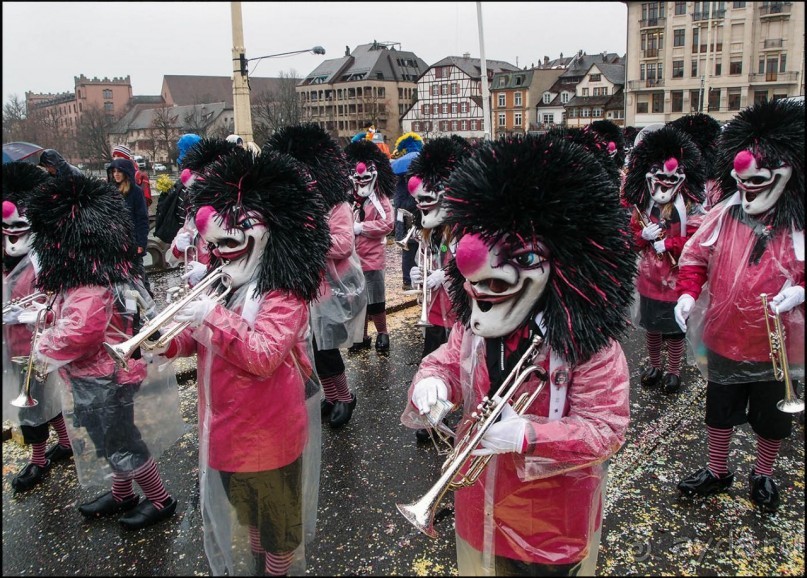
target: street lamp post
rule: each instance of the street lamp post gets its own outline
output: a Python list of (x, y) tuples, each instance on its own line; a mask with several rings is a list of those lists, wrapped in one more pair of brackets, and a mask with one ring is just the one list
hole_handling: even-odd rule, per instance
[(320, 55), (325, 55), (325, 49), (319, 45), (306, 49), (285, 52), (252, 58), (246, 58), (244, 45), (241, 9), (241, 2), (231, 2), (231, 9), (233, 44), (232, 54), (234, 67), (233, 72), (233, 97), (234, 119), (234, 132), (243, 138), (245, 143), (253, 141), (253, 135), (251, 114), (250, 91), (247, 66), (249, 62), (269, 58), (301, 54), (309, 52)]

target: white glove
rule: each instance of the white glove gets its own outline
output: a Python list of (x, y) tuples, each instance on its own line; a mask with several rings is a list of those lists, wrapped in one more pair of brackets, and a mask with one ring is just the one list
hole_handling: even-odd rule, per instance
[(217, 303), (216, 299), (208, 295), (203, 295), (187, 304), (174, 315), (174, 320), (179, 323), (189, 322), (190, 326), (197, 327), (202, 324), (205, 318), (213, 309)]
[(17, 324), (35, 324), (40, 310), (47, 306), (43, 303), (36, 301), (29, 303), (29, 305), (20, 312), (17, 319)]
[(434, 377), (427, 377), (416, 383), (413, 389), (412, 396), (412, 404), (419, 409), (421, 416), (430, 412), (432, 406), (439, 400), (448, 401), (448, 392), (447, 387), (443, 381)]
[(410, 280), (413, 285), (419, 285), (423, 282), (423, 278), (420, 266), (413, 266), (410, 271)]
[(774, 297), (769, 304), (774, 313), (780, 314), (791, 310), (805, 301), (805, 289), (800, 286), (793, 286), (784, 289)]
[(185, 281), (192, 287), (199, 283), (199, 281), (207, 274), (207, 267), (198, 261), (190, 261), (185, 265), (186, 271), (180, 278)]
[(445, 278), (445, 273), (443, 269), (438, 269), (430, 273), (426, 281), (427, 285), (430, 290), (434, 290), (442, 284)]
[(175, 240), (175, 246), (177, 250), (182, 253), (190, 246), (192, 241), (192, 237), (190, 233), (183, 231), (177, 234)]
[(361, 234), (363, 230), (363, 223), (359, 222), (354, 222), (353, 227), (355, 237), (356, 236), (361, 235)]
[(502, 411), (500, 420), (492, 425), (481, 439), (481, 445), (470, 454), (474, 456), (482, 456), (501, 453), (522, 453), (528, 420), (518, 415), (507, 402)]
[(658, 240), (653, 243), (653, 246), (657, 254), (660, 254), (665, 252), (666, 250), (665, 241), (663, 240)]
[(676, 321), (683, 332), (686, 332), (687, 328), (687, 321), (695, 301), (695, 299), (690, 295), (685, 293), (679, 297), (676, 305), (674, 309), (674, 316)]
[(641, 235), (644, 240), (651, 241), (655, 241), (659, 235), (661, 231), (661, 227), (656, 223), (651, 223), (642, 229)]
[(12, 305), (8, 312), (3, 313), (2, 323), (6, 325), (18, 324), (18, 319), (20, 315), (24, 310), (23, 306), (17, 305)]

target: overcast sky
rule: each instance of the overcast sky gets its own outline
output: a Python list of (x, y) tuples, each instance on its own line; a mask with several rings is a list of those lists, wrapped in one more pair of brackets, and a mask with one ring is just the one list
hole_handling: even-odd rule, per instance
[[(232, 36), (231, 2), (3, 2), (3, 105), (13, 94), (24, 100), (25, 92), (54, 93), (75, 91), (74, 77), (83, 74), (90, 78), (130, 76), (134, 95), (160, 95), (163, 75), (193, 75), (232, 76)], [(304, 77), (325, 59), (342, 57), (348, 47), (374, 42), (398, 43), (401, 50), (412, 51), (430, 66), (446, 56), (460, 56), (466, 52), (479, 59), (480, 49), (476, 2), (242, 2), (243, 33), (247, 59), (321, 46), (327, 51), (324, 56), (309, 54), (271, 58), (249, 64), (250, 75), (268, 77), (291, 72)], [(483, 36), (486, 58), (505, 61), (521, 67), (539, 63), (545, 55), (554, 58), (582, 50), (590, 54), (606, 51), (625, 54), (627, 6), (622, 2), (482, 2)]]

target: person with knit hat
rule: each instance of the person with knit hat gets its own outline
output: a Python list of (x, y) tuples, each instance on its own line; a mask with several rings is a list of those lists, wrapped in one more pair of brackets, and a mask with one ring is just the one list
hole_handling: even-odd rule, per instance
[(785, 398), (787, 385), (772, 368), (768, 316), (778, 315), (785, 337), (781, 347), (789, 362), (789, 374), (792, 381), (804, 379), (805, 270), (804, 265), (805, 186), (805, 142), (804, 103), (776, 100), (756, 104), (740, 112), (725, 127), (718, 141), (715, 169), (723, 194), (680, 254), (675, 319), (688, 338), (700, 370), (707, 382), (705, 416), (708, 464), (678, 482), (681, 494), (705, 496), (729, 490), (735, 477), (727, 462), (734, 427), (748, 422), (757, 439), (757, 456), (748, 476), (750, 502), (763, 511), (775, 513), (781, 500), (773, 475), (775, 461), (783, 440), (791, 436), (793, 413), (804, 409), (777, 405)]
[[(73, 454), (61, 408), (62, 384), (57, 375), (51, 373), (44, 382), (35, 370), (31, 372), (29, 386), (30, 397), (39, 402), (32, 407), (18, 407), (12, 403), (24, 387), (32, 341), (32, 325), (20, 322), (20, 316), (25, 314), (26, 306), (15, 305), (8, 308), (3, 314), (3, 419), (20, 426), (24, 444), (31, 446), (31, 459), (10, 481), (15, 492), (23, 492), (32, 489), (41, 482), (54, 463), (69, 459)], [(25, 162), (3, 163), (3, 304), (37, 294), (35, 286), (38, 264), (35, 253), (31, 252), (32, 234), (27, 212), (29, 198), (35, 189), (49, 179), (40, 168)], [(50, 425), (56, 433), (59, 440), (50, 449), (46, 449)], [(27, 307), (37, 311), (47, 304), (41, 299)]]
[[(63, 407), (74, 454), (78, 478), (82, 486), (106, 485), (111, 481), (112, 489), (77, 508), (87, 519), (122, 514), (118, 522), (127, 530), (141, 529), (171, 517), (177, 508), (177, 500), (166, 491), (155, 460), (184, 433), (175, 374), (160, 371), (138, 353), (119, 364), (108, 354), (105, 346), (121, 343), (138, 333), (142, 320), (153, 315), (155, 304), (141, 283), (132, 223), (121, 195), (107, 181), (81, 176), (52, 178), (35, 190), (28, 203), (34, 248), (40, 263), (36, 288), (55, 295), (48, 304), (53, 318), (37, 341), (36, 361), (46, 374), (56, 370), (66, 385)], [(147, 498), (142, 503), (134, 488), (136, 481)]]
[(140, 171), (139, 167), (132, 154), (130, 149), (126, 145), (118, 144), (112, 149), (112, 159), (120, 158), (128, 160), (132, 163), (134, 170), (134, 182), (140, 187), (143, 192), (147, 207), (151, 207), (152, 201), (150, 182), (149, 177), (147, 173)]
[(353, 207), (354, 221), (353, 225), (356, 247), (364, 273), (368, 302), (362, 340), (353, 344), (349, 349), (350, 354), (371, 348), (372, 339), (368, 334), (368, 324), (372, 319), (377, 333), (375, 347), (378, 353), (389, 353), (390, 340), (386, 322), (386, 294), (385, 275), (386, 237), (392, 232), (394, 225), (394, 215), (390, 200), (394, 193), (395, 179), (388, 156), (370, 140), (359, 139), (347, 145), (345, 152), (348, 162), (349, 177), (353, 187)]
[[(634, 244), (640, 260), (636, 285), (639, 296), (638, 323), (646, 332), (646, 345), (650, 363), (641, 373), (641, 386), (652, 388), (660, 385), (665, 394), (677, 393), (681, 386), (681, 369), (685, 351), (685, 336), (675, 321), (674, 309), (678, 296), (676, 285), (678, 274), (677, 264), (684, 247), (700, 226), (706, 213), (703, 207), (705, 174), (699, 149), (686, 134), (670, 126), (665, 126), (649, 134), (633, 149), (622, 196), (633, 209), (631, 222)], [(666, 364), (662, 370), (662, 349), (665, 345), (667, 354)]]
[(265, 147), (289, 154), (307, 167), (317, 185), (317, 189), (328, 211), (328, 222), (331, 244), (327, 257), (325, 274), (320, 284), (317, 299), (311, 303), (311, 322), (313, 337), (314, 359), (323, 390), (320, 414), (327, 419), (331, 428), (339, 428), (349, 422), (357, 403), (357, 395), (349, 389), (340, 347), (350, 347), (362, 337), (367, 300), (363, 270), (356, 252), (347, 161), (339, 144), (316, 123), (284, 127), (270, 138)]
[[(458, 445), (481, 426), (480, 402), (502, 419), (487, 423), (470, 456), (490, 459), (473, 484), (454, 491), (456, 549), (459, 574), (525, 576), (595, 574), (607, 473), (606, 462), (624, 445), (630, 410), (628, 365), (619, 341), (629, 326), (636, 262), (630, 251), (627, 216), (618, 203), (617, 186), (591, 152), (567, 140), (541, 135), (485, 142), (453, 170), (446, 185), (447, 224), (453, 228), (457, 244), (455, 259), (446, 274), (458, 319), (446, 343), (424, 358), (411, 383), (401, 422), (411, 428), (421, 427), (422, 417), (444, 402), (462, 409), (463, 416), (455, 434)], [(510, 405), (520, 393), (536, 393), (533, 403), (517, 411)], [(509, 400), (494, 396), (504, 383), (520, 384)], [(507, 380), (522, 358), (527, 374)], [(495, 398), (497, 406), (482, 400)]]
[[(197, 355), (200, 490), (205, 549), (212, 575), (305, 573), (306, 548), (315, 531), (321, 448), (319, 383), (311, 352), (310, 304), (317, 296), (331, 243), (326, 208), (304, 165), (285, 153), (265, 149), (259, 157), (238, 146), (207, 165), (190, 188), (190, 211), (200, 234), (212, 249), (210, 267), (223, 275), (207, 292), (185, 305), (173, 319), (188, 326), (167, 345), (164, 355), (169, 358)], [(230, 288), (223, 302), (209, 292)]]

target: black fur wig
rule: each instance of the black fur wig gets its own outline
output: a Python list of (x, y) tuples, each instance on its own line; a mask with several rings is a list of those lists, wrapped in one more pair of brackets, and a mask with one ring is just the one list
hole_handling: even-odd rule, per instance
[(769, 225), (776, 231), (794, 224), (797, 230), (803, 230), (805, 222), (805, 110), (804, 103), (780, 99), (755, 105), (742, 111), (725, 126), (718, 141), (718, 154), (715, 169), (722, 190), (721, 201), (737, 192), (736, 180), (730, 175), (734, 165), (734, 158), (741, 151), (748, 150), (756, 157), (758, 166), (774, 169), (784, 164), (792, 167), (792, 174), (782, 195), (774, 206)]
[(609, 143), (613, 142), (616, 148), (616, 152), (612, 158), (613, 162), (617, 165), (618, 170), (623, 167), (625, 160), (625, 138), (622, 129), (611, 120), (595, 120), (583, 130), (593, 131), (602, 145), (607, 149)]
[(8, 201), (16, 205), (19, 215), (25, 215), (27, 210), (27, 202), (34, 189), (48, 180), (49, 175), (36, 165), (21, 161), (3, 163), (2, 184), (2, 197), (4, 202)]
[(206, 166), (220, 157), (229, 154), (239, 146), (224, 139), (212, 138), (203, 138), (189, 148), (183, 158), (182, 165), (182, 169), (186, 168), (196, 173), (202, 173)]
[(605, 146), (594, 131), (587, 131), (577, 127), (554, 127), (546, 133), (553, 138), (561, 138), (573, 143), (580, 145), (587, 151), (593, 154), (606, 171), (609, 177), (613, 179), (615, 183), (620, 184), (620, 172), (621, 166), (617, 166), (616, 161), (610, 157), (607, 148), (607, 143)]
[(412, 162), (407, 172), (407, 176), (418, 176), (427, 187), (433, 190), (444, 186), (451, 173), (462, 160), (469, 156), (472, 146), (464, 139), (455, 135), (449, 137), (438, 137), (427, 142), (423, 147), (420, 154)]
[(37, 276), (37, 288), (43, 291), (60, 292), (81, 286), (91, 285), (110, 286), (116, 283), (135, 280), (142, 271), (136, 265), (137, 250), (131, 217), (123, 197), (114, 185), (100, 179), (74, 175), (51, 178), (35, 190), (29, 200), (28, 215), (34, 235), (32, 245), (38, 256), (41, 268)]
[(341, 202), (352, 202), (351, 183), (348, 177), (348, 169), (347, 160), (343, 151), (336, 140), (315, 123), (307, 123), (300, 125), (286, 126), (271, 136), (264, 146), (290, 155), (307, 167), (315, 181), (328, 211)]
[[(630, 324), (629, 308), (633, 298), (636, 261), (631, 249), (628, 214), (620, 207), (617, 186), (593, 155), (580, 146), (560, 138), (542, 135), (486, 143), (470, 158), (458, 166), (449, 179), (446, 199), (449, 209), (449, 220), (458, 238), (471, 233), (480, 235), (486, 243), (494, 243), (506, 235), (539, 240), (550, 250), (551, 274), (541, 303), (549, 332), (549, 342), (552, 348), (572, 363), (584, 362), (614, 339), (618, 339)], [(464, 280), (453, 261), (448, 272), (452, 302), (462, 323), (470, 322), (471, 300), (462, 288)], [(535, 310), (524, 323), (534, 316)]]
[(352, 171), (355, 165), (359, 162), (364, 162), (365, 164), (370, 161), (374, 162), (378, 173), (377, 184), (377, 195), (393, 199), (397, 178), (392, 170), (390, 160), (378, 146), (370, 140), (362, 139), (357, 141), (349, 143), (345, 148), (345, 153), (348, 163), (349, 171)]
[(705, 198), (705, 183), (706, 175), (700, 152), (697, 146), (687, 134), (670, 126), (665, 126), (654, 131), (647, 132), (639, 144), (634, 147), (631, 154), (623, 191), (626, 201), (643, 209), (648, 206), (651, 199), (646, 182), (646, 174), (654, 164), (661, 164), (671, 157), (676, 158), (684, 171), (686, 179), (677, 193), (683, 195), (685, 201), (697, 203), (702, 203)]
[(206, 167), (204, 180), (196, 182), (190, 190), (191, 209), (195, 214), (201, 206), (211, 205), (226, 222), (221, 226), (233, 226), (247, 211), (255, 211), (264, 218), (268, 234), (268, 242), (262, 257), (256, 291), (258, 295), (273, 290), (285, 291), (305, 300), (312, 300), (316, 297), (330, 244), (327, 211), (304, 167), (291, 156), (266, 148), (255, 158), (250, 151), (238, 148), (230, 154), (221, 157)]
[(715, 178), (714, 165), (717, 152), (717, 140), (721, 132), (720, 124), (712, 117), (707, 114), (701, 113), (696, 113), (683, 116), (667, 124), (686, 133), (699, 148), (705, 167), (706, 179)]

